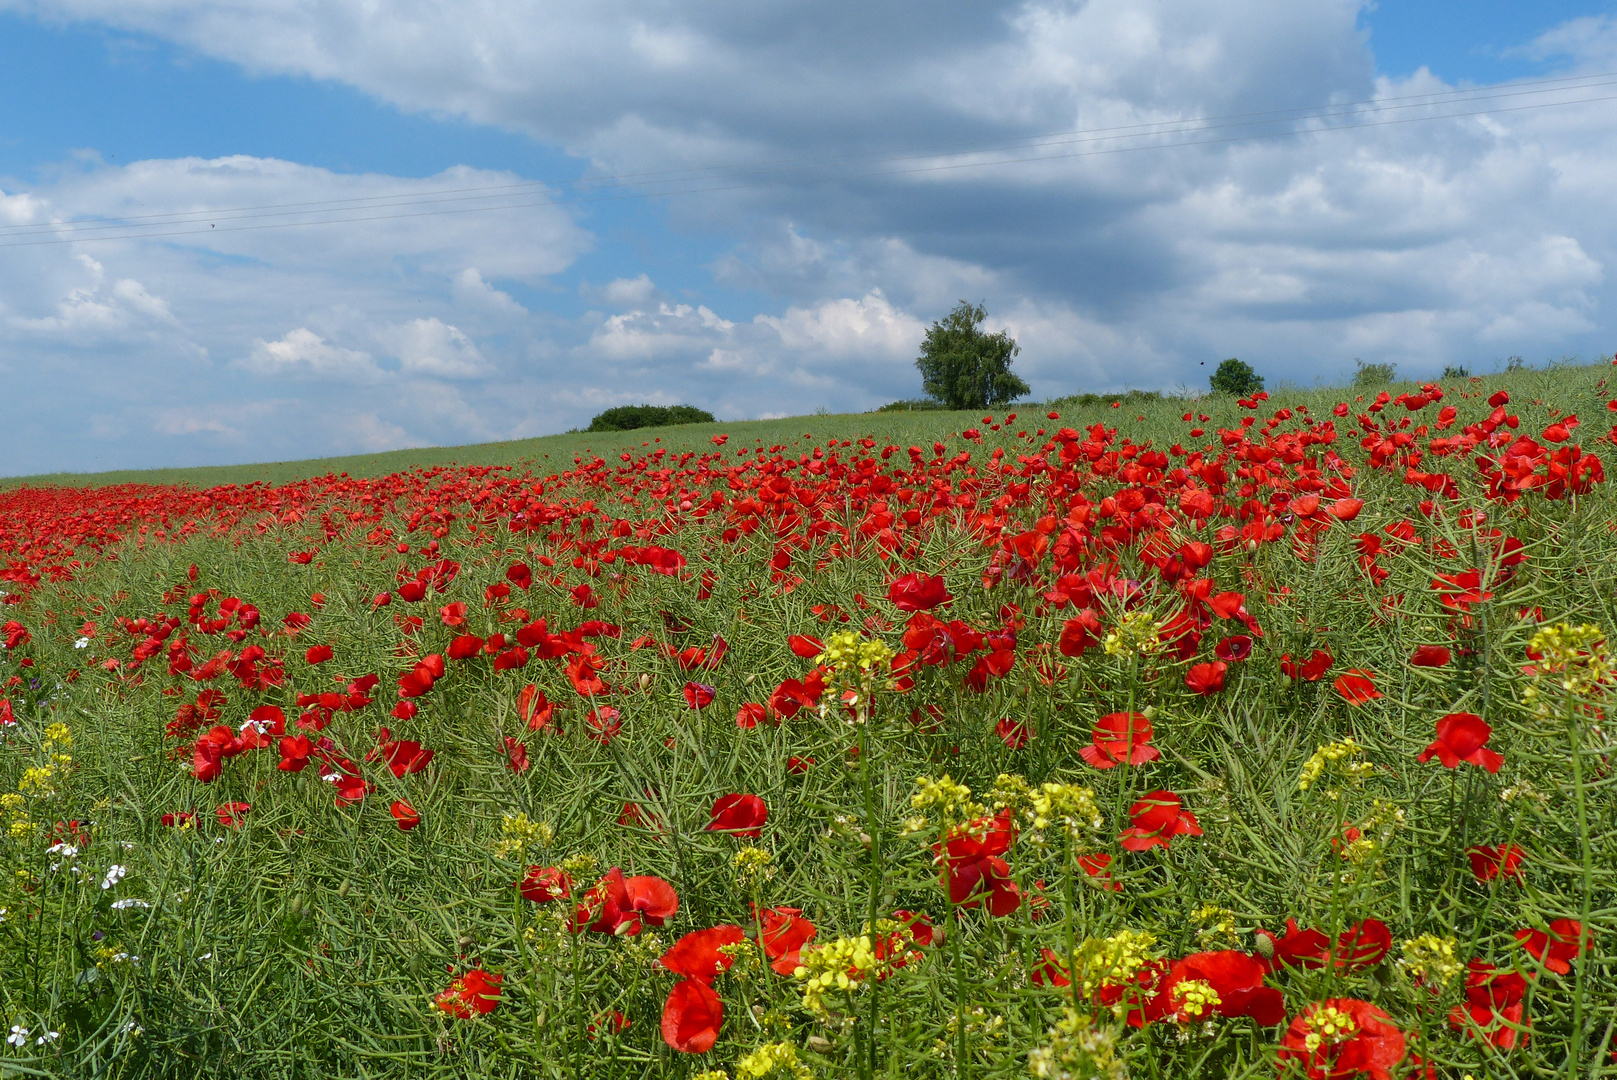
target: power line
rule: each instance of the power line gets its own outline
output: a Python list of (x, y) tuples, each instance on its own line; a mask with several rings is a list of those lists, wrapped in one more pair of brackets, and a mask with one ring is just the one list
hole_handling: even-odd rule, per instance
[[(199, 224), (204, 220), (245, 220), (257, 217), (283, 217), (312, 214), (352, 214), (359, 211), (438, 205), (443, 202), (521, 198), (529, 192), (519, 189), (503, 196), (469, 194), (456, 198), (434, 198), (430, 192), (414, 194), (403, 193), (352, 199), (234, 208), (241, 211), (272, 210), (280, 208), (311, 207), (305, 210), (287, 209), (279, 213), (253, 214), (246, 213), (194, 211), (148, 217), (161, 218), (144, 225), (78, 225), (74, 223), (39, 223), (18, 228), (69, 230), (71, 235), (37, 239), (0, 240), (0, 247), (12, 247), (195, 235), (401, 219), (537, 207), (691, 195), (772, 186), (793, 182), (792, 177), (767, 181), (641, 191), (609, 195), (585, 195), (406, 213), (335, 217), (301, 221), (281, 221), (223, 228), (183, 229), (160, 232), (131, 232), (136, 228), (154, 228), (182, 224)], [(814, 182), (911, 175), (1023, 163), (1033, 163), (1158, 149), (1227, 144), (1316, 132), (1337, 131), (1498, 114), (1617, 100), (1615, 95), (1454, 112), (1340, 124), (1327, 124), (1296, 131), (1252, 132), (1209, 139), (1186, 139), (1154, 142), (1128, 146), (1107, 146), (1061, 153), (939, 164), (901, 169), (887, 169), (800, 177), (803, 181)], [(949, 156), (960, 157), (972, 153), (1001, 153), (1013, 150), (1111, 141), (1120, 138), (1144, 138), (1162, 134), (1190, 134), (1252, 126), (1263, 121), (1207, 126), (1203, 120), (1176, 122), (1182, 125), (1203, 124), (1199, 127), (1182, 126), (1170, 131), (1140, 131), (1133, 134), (1067, 140), (1063, 142), (1026, 142), (996, 149), (954, 152)], [(1332, 119), (1375, 114), (1389, 108), (1356, 112), (1326, 112), (1321, 110), (1291, 119), (1298, 120)], [(1547, 91), (1526, 91), (1481, 95), (1449, 101), (1445, 104), (1462, 104), (1468, 101), (1506, 99)], [(469, 192), (549, 187), (539, 182), (497, 186), (448, 190)], [(1617, 80), (1604, 82), (1587, 82), (1598, 76), (1583, 76), (1584, 83), (1559, 89), (1593, 89), (1617, 84)], [(938, 156), (934, 155), (907, 155), (870, 159), (871, 165)], [(823, 165), (804, 165), (793, 171), (800, 172), (817, 167), (836, 167)], [(106, 235), (83, 235), (90, 232), (106, 232), (124, 230)], [(1089, 129), (1093, 131), (1114, 131), (1123, 129)], [(1422, 107), (1417, 105), (1406, 105), (1393, 108)], [(114, 221), (131, 221), (136, 219), (110, 219)], [(689, 183), (703, 177), (691, 177)], [(1133, 125), (1141, 129), (1150, 125)]]

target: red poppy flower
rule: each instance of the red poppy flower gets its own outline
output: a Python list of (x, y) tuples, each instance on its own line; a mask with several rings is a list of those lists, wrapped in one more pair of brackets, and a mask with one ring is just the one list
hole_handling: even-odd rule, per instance
[(526, 723), (528, 730), (533, 731), (549, 728), (553, 724), (556, 705), (550, 702), (544, 693), (532, 684), (527, 684), (519, 694), (517, 701), (518, 716)]
[(1333, 656), (1326, 650), (1318, 649), (1313, 651), (1308, 660), (1300, 664), (1294, 661), (1286, 654), (1282, 654), (1281, 665), (1282, 673), (1290, 679), (1311, 682), (1318, 681), (1330, 668), (1334, 662)]
[(907, 612), (931, 610), (950, 602), (953, 598), (946, 588), (943, 578), (912, 572), (897, 579), (889, 585), (888, 598), (899, 609)]
[(1355, 498), (1343, 498), (1334, 501), (1327, 511), (1332, 516), (1343, 522), (1349, 522), (1355, 519), (1361, 511), (1364, 505), (1363, 501)]
[(1244, 593), (1229, 591), (1214, 595), (1208, 602), (1214, 613), (1221, 619), (1235, 619), (1242, 613), (1244, 606)]
[(1514, 933), (1515, 939), (1549, 971), (1564, 975), (1570, 972), (1570, 962), (1590, 950), (1592, 932), (1585, 930), (1581, 922), (1570, 919), (1555, 919), (1550, 924), (1549, 932), (1532, 929), (1521, 929)]
[(452, 982), (448, 988), (440, 992), (435, 998), (434, 1005), (437, 1009), (451, 1016), (463, 1019), (492, 1012), (499, 1005), (503, 975), (489, 973), (474, 968)]
[(1159, 759), (1161, 752), (1150, 743), (1153, 733), (1150, 719), (1142, 713), (1115, 712), (1101, 716), (1095, 722), (1092, 732), (1092, 744), (1079, 749), (1080, 754), (1087, 763), (1099, 769), (1109, 769), (1119, 764), (1140, 765)]
[(1108, 853), (1088, 853), (1077, 856), (1078, 866), (1104, 890), (1116, 892), (1123, 890), (1123, 884), (1113, 879), (1110, 869), (1114, 857)]
[(1188, 689), (1201, 696), (1210, 696), (1217, 693), (1223, 689), (1227, 665), (1221, 661), (1194, 665), (1188, 669), (1185, 678), (1185, 683)]
[(1513, 971), (1502, 971), (1476, 957), (1468, 963), (1463, 1003), (1452, 1010), (1449, 1017), (1449, 1025), (1502, 1049), (1512, 1049), (1520, 1036), (1524, 1037), (1530, 1022), (1525, 1013), (1524, 999), (1528, 983), (1522, 975)]
[(420, 816), (407, 801), (397, 800), (390, 805), (390, 813), (401, 831), (409, 831), (419, 825), (421, 820)]
[(311, 647), (306, 650), (305, 657), (307, 663), (311, 665), (318, 665), (330, 660), (334, 654), (331, 646), (322, 644)]
[(1331, 998), (1311, 1004), (1291, 1022), (1283, 1036), (1278, 1057), (1283, 1064), (1296, 1061), (1310, 1080), (1332, 1080), (1362, 1076), (1377, 1080), (1392, 1080), (1392, 1071), (1406, 1055), (1406, 1038), (1382, 1009), (1362, 1000), (1345, 998)]
[(516, 773), (525, 773), (531, 766), (526, 746), (513, 736), (504, 736), (503, 741), (506, 760), (509, 768)]
[(407, 740), (386, 743), (383, 753), (394, 776), (399, 778), (420, 772), (427, 767), (434, 755), (434, 751), (423, 749), (419, 742)]
[(633, 936), (640, 933), (643, 925), (660, 927), (677, 912), (679, 904), (677, 894), (668, 882), (653, 876), (625, 877), (619, 868), (615, 867), (584, 895), (575, 912), (574, 928), (619, 936)]
[(454, 638), (446, 650), (446, 655), (449, 660), (461, 661), (474, 658), (482, 654), (485, 644), (485, 639), (476, 635), (464, 634)]
[(369, 789), (369, 784), (360, 776), (349, 773), (341, 773), (335, 778), (336, 792), (336, 801), (339, 806), (351, 804), (361, 801)]
[(1010, 749), (1019, 750), (1025, 747), (1029, 739), (1029, 730), (1025, 721), (1016, 721), (1006, 717), (996, 723), (995, 732), (1004, 744)]
[(307, 738), (302, 736), (288, 736), (280, 739), (278, 743), (278, 749), (281, 760), (277, 764), (278, 771), (297, 772), (306, 768), (315, 745)]
[(1063, 655), (1076, 658), (1100, 642), (1103, 628), (1099, 613), (1092, 608), (1086, 608), (1080, 610), (1075, 617), (1066, 621), (1057, 644), (1058, 651)]
[(174, 827), (195, 826), (197, 816), (195, 812), (172, 812), (161, 815), (160, 824), (165, 827)]
[(942, 882), (948, 890), (953, 903), (962, 908), (979, 907), (987, 900), (988, 910), (996, 917), (1008, 916), (1021, 905), (1020, 887), (1011, 879), (1008, 863), (1002, 858), (1014, 841), (1017, 832), (1008, 811), (995, 817), (977, 819), (953, 834), (944, 844), (934, 845), (935, 860), (943, 864)]
[(767, 718), (767, 711), (765, 706), (759, 703), (746, 703), (739, 707), (736, 717), (736, 724), (739, 729), (752, 729)]
[(1447, 647), (1432, 645), (1420, 645), (1408, 661), (1412, 666), (1421, 667), (1445, 667), (1451, 662), (1451, 652)]
[(707, 831), (729, 832), (741, 838), (754, 839), (760, 836), (762, 826), (767, 822), (768, 810), (764, 800), (755, 794), (745, 793), (733, 793), (721, 797), (712, 805)]
[(1350, 705), (1359, 706), (1384, 696), (1376, 689), (1373, 673), (1360, 669), (1352, 669), (1335, 679), (1333, 686)]
[(816, 925), (801, 916), (800, 909), (789, 907), (760, 909), (757, 913), (760, 928), (759, 939), (774, 971), (785, 976), (791, 976), (800, 965), (800, 950), (817, 936)]
[(522, 896), (529, 901), (540, 904), (547, 903), (559, 899), (565, 899), (571, 897), (572, 881), (569, 875), (559, 867), (528, 866), (522, 880), (515, 884)]
[(683, 696), (688, 706), (693, 709), (701, 709), (711, 705), (716, 696), (716, 691), (714, 687), (694, 682), (687, 682), (683, 688)]
[(603, 746), (607, 745), (621, 732), (622, 720), (618, 709), (610, 706), (604, 706), (586, 713), (585, 721), (588, 737)]
[(530, 588), (533, 580), (532, 571), (526, 563), (516, 562), (505, 570), (505, 577), (510, 583), (525, 590)]
[(1067, 961), (1050, 948), (1044, 946), (1041, 950), (1041, 962), (1034, 966), (1030, 978), (1034, 985), (1041, 986), (1047, 985), (1058, 988), (1070, 986)]
[(704, 1053), (711, 1050), (717, 1039), (723, 1020), (723, 1007), (721, 999), (709, 986), (695, 979), (686, 978), (677, 983), (669, 993), (661, 1019), (661, 1034), (666, 1044), (677, 1051), (688, 1053)]
[(1515, 878), (1519, 881), (1525, 881), (1524, 873), (1521, 868), (1525, 853), (1519, 845), (1479, 845), (1471, 847), (1467, 852), (1473, 874), (1479, 882), (1488, 882), (1500, 877)]
[(220, 824), (225, 827), (238, 828), (244, 821), (251, 808), (250, 804), (245, 802), (226, 802), (216, 807), (216, 817)]
[(1417, 761), (1424, 763), (1436, 756), (1444, 768), (1456, 769), (1462, 761), (1481, 767), (1492, 774), (1498, 772), (1505, 759), (1485, 746), (1491, 736), (1491, 726), (1478, 715), (1470, 713), (1450, 713), (1437, 722), (1437, 739), (1418, 755)]
[(804, 758), (797, 756), (790, 756), (787, 762), (787, 772), (793, 775), (804, 775), (815, 762), (813, 757)]
[(1179, 796), (1165, 790), (1156, 790), (1147, 794), (1130, 808), (1132, 826), (1120, 833), (1119, 840), (1123, 848), (1130, 851), (1143, 851), (1159, 845), (1166, 848), (1175, 835), (1199, 836), (1203, 833), (1193, 813), (1183, 811)]
[(1230, 662), (1242, 662), (1249, 658), (1253, 651), (1253, 639), (1247, 635), (1236, 635), (1220, 640), (1215, 647), (1215, 654), (1219, 660)]
[(824, 652), (823, 642), (817, 638), (805, 635), (790, 635), (788, 639), (788, 647), (793, 654), (801, 658), (812, 660)]
[(1263, 929), (1256, 931), (1263, 945), (1260, 955), (1266, 956), (1265, 965), (1272, 971), (1284, 966), (1312, 970), (1332, 964), (1340, 971), (1356, 971), (1375, 966), (1382, 961), (1390, 950), (1392, 941), (1390, 930), (1381, 920), (1367, 919), (1350, 926), (1340, 934), (1334, 947), (1326, 934), (1316, 928), (1300, 929), (1295, 919), (1288, 919), (1284, 936), (1279, 937)]
[[(1281, 991), (1264, 985), (1265, 966), (1252, 956), (1238, 951), (1225, 950), (1194, 954), (1174, 963), (1157, 985), (1157, 993), (1141, 1009), (1130, 1012), (1129, 1023), (1135, 1026), (1166, 1019), (1184, 1023), (1201, 1023), (1217, 1017), (1249, 1016), (1260, 1026), (1276, 1026), (1287, 1018)], [(1184, 983), (1204, 983), (1212, 988), (1216, 1002), (1203, 1002), (1185, 993)]]
[(740, 926), (726, 924), (685, 934), (661, 956), (659, 963), (667, 970), (690, 979), (694, 979), (710, 986), (717, 974), (730, 968), (735, 959), (733, 955), (720, 951), (723, 947), (736, 945), (745, 940), (745, 934)]

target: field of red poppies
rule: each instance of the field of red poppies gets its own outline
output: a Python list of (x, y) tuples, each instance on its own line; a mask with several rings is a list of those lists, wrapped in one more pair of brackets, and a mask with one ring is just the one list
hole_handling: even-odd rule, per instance
[(919, 413), (904, 438), (855, 416), (655, 434), (552, 467), (531, 462), (236, 486), (13, 487), (0, 493), (0, 1025), (0, 1073), (43, 1076), (454, 1077), (1449, 1078), (1617, 1075), (1617, 782), (1603, 708), (1616, 663), (1604, 634), (1617, 623), (1617, 507), (1606, 481), (1617, 401), (1608, 366), (1360, 392), (1325, 391), (974, 417)]

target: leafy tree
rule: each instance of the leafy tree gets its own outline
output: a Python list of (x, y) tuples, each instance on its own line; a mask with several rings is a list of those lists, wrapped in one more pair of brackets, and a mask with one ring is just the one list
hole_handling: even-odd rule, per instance
[(1353, 381), (1354, 388), (1363, 388), (1391, 383), (1396, 380), (1396, 365), (1391, 363), (1365, 363), (1355, 357), (1356, 370)]
[(1456, 380), (1469, 378), (1469, 371), (1464, 365), (1446, 365), (1442, 373), (1441, 378), (1445, 380)]
[(688, 405), (666, 406), (641, 405), (616, 407), (605, 411), (594, 418), (587, 430), (593, 432), (624, 431), (648, 427), (657, 427), (693, 423), (714, 422), (714, 416), (708, 412)]
[(1223, 360), (1209, 379), (1212, 392), (1243, 397), (1264, 390), (1264, 379), (1254, 371), (1250, 365), (1234, 357)]
[(947, 316), (933, 323), (927, 332), (916, 365), (922, 374), (924, 392), (953, 409), (975, 409), (1006, 403), (1030, 392), (1030, 386), (1009, 370), (1012, 359), (1021, 349), (1006, 330), (991, 335), (980, 328), (988, 313), (982, 303), (974, 306), (963, 299)]

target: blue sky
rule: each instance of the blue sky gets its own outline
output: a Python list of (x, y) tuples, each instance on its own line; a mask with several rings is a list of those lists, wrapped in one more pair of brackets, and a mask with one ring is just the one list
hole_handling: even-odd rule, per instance
[[(1617, 2), (1393, 2), (1242, 0), (1212, 10), (1191, 0), (942, 4), (923, 28), (903, 12), (848, 3), (710, 3), (683, 12), (648, 3), (329, 3), (292, 10), (266, 0), (0, 0), (0, 376), (28, 407), (0, 457), (0, 473), (254, 460), (524, 436), (564, 429), (615, 403), (689, 400), (730, 418), (867, 407), (918, 391), (911, 361), (923, 327), (962, 295), (980, 300), (1024, 342), (1023, 368), (1039, 394), (1188, 382), (1207, 355), (1243, 355), (1276, 380), (1334, 379), (1360, 355), (1424, 375), (1450, 363), (1597, 353), (1611, 346), (1610, 226), (1595, 177), (1610, 176), (1611, 110), (1595, 80), (1547, 108), (1323, 133), (1269, 127), (1260, 141), (993, 164), (947, 156), (827, 168), (845, 156), (987, 146), (1057, 132), (1298, 109), (1617, 69)], [(62, 222), (479, 187), (537, 181), (557, 196), (502, 211), (221, 234), (89, 241)], [(585, 177), (785, 160), (820, 164), (761, 174), (722, 167), (680, 196), (581, 200), (568, 187)]]

